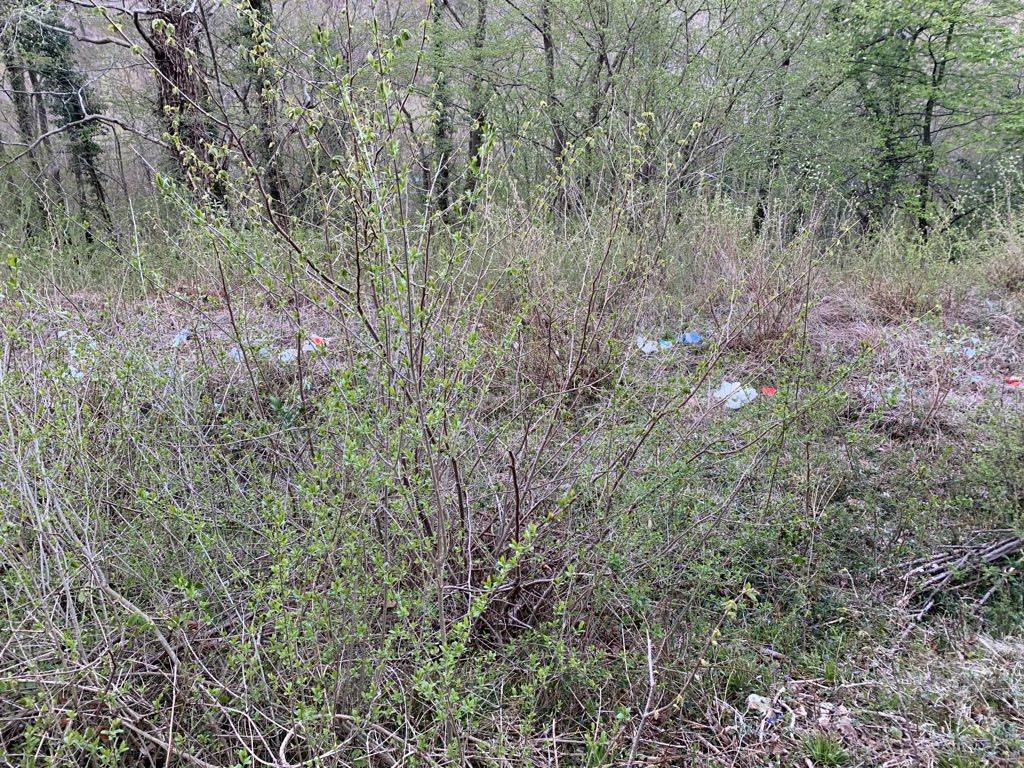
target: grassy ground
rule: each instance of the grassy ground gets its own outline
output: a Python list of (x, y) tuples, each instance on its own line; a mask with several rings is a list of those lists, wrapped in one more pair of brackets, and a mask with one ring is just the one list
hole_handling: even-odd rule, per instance
[[(926, 249), (894, 237), (857, 245), (754, 238), (724, 216), (668, 232), (659, 246), (598, 221), (576, 232), (491, 232), (435, 261), (428, 279), (371, 269), (359, 304), (318, 278), (293, 275), (256, 241), (223, 246), (183, 239), (167, 253), (118, 261), (96, 255), (76, 269), (61, 254), (28, 254), (10, 264), (4, 298), (0, 495), (4, 616), (0, 634), (0, 754), (9, 765), (618, 765), (1011, 766), (1024, 755), (1024, 583), (1020, 579), (1024, 468), (1024, 322), (1020, 241), (1010, 224), (969, 243), (935, 242)], [(710, 395), (725, 378), (753, 386), (757, 400), (731, 411)], [(635, 338), (672, 336), (699, 330), (705, 343), (644, 354)], [(925, 561), (951, 553), (954, 565), (939, 583)]]

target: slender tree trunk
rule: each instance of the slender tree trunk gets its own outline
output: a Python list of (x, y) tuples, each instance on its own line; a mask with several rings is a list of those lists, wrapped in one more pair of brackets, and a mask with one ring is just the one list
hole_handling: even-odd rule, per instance
[(433, 185), (433, 197), (435, 208), (442, 213), (447, 213), (450, 207), (451, 183), (451, 164), (453, 151), (451, 95), (447, 75), (447, 52), (448, 42), (444, 29), (444, 4), (439, 0), (434, 0), (432, 6), (432, 59), (434, 82), (433, 105), (434, 160)]
[(43, 95), (44, 90), (39, 74), (32, 70), (28, 70), (38, 134), (42, 138), (39, 148), (40, 165), (43, 169), (46, 182), (55, 194), (61, 195), (62, 214), (69, 210), (68, 202), (64, 197), (65, 192), (62, 182), (62, 176), (50, 135), (51, 129), (46, 105)]
[[(607, 0), (595, 0), (597, 8), (596, 15), (597, 36), (592, 67), (589, 79), (591, 92), (585, 129), (585, 135), (589, 136), (593, 134), (599, 123), (609, 85), (603, 74), (609, 67), (607, 34), (610, 21), (610, 15)], [(585, 190), (590, 191), (594, 188), (597, 170), (591, 162), (596, 155), (596, 151), (593, 147), (587, 153), (588, 165), (585, 178)], [(611, 172), (615, 174), (614, 164)]]
[(918, 175), (918, 210), (917, 223), (919, 232), (923, 239), (927, 240), (930, 233), (931, 188), (936, 166), (936, 154), (934, 144), (934, 120), (939, 91), (944, 81), (947, 58), (946, 54), (949, 48), (956, 25), (951, 22), (946, 31), (941, 59), (932, 54), (933, 63), (930, 80), (930, 89), (922, 115), (921, 136), (922, 155), (920, 169)]
[(37, 157), (38, 149), (32, 146), (36, 140), (31, 100), (26, 72), (18, 63), (13, 52), (6, 49), (4, 56), (11, 98), (14, 107), (17, 130), (20, 140), (28, 147), (26, 160), (29, 170), (32, 203), (33, 209), (26, 218), (26, 233), (30, 236), (36, 232), (37, 219), (45, 224), (48, 217), (44, 194), (38, 188), (44, 183), (41, 166)]
[(93, 200), (97, 211), (108, 227), (112, 227), (112, 220), (101, 175), (96, 161), (96, 157), (90, 154), (81, 158), (81, 171), (85, 186), (92, 192)]
[(278, 212), (284, 212), (285, 183), (281, 168), (281, 157), (277, 143), (277, 108), (278, 104), (274, 81), (275, 77), (272, 54), (271, 37), (273, 14), (271, 0), (249, 0), (248, 34), (249, 38), (252, 74), (250, 86), (258, 95), (259, 153), (264, 176), (263, 181), (267, 193)]
[(552, 154), (553, 166), (557, 173), (561, 171), (566, 149), (566, 142), (565, 133), (559, 113), (560, 104), (556, 90), (555, 67), (555, 47), (552, 33), (550, 0), (541, 0), (540, 11), (540, 23), (545, 66), (545, 78), (547, 93), (547, 101), (550, 117), (553, 143), (552, 148)]
[(590, 79), (592, 91), (588, 113), (587, 133), (591, 132), (597, 127), (603, 108), (608, 85), (604, 78), (603, 73), (610, 68), (608, 49), (608, 29), (610, 22), (610, 10), (608, 6), (608, 0), (596, 0), (597, 10), (596, 16), (597, 30), (597, 42), (594, 52), (594, 59)]
[(887, 93), (880, 97), (872, 94), (872, 89), (862, 76), (855, 80), (863, 103), (881, 134), (881, 150), (874, 162), (873, 180), (868, 182), (865, 219), (875, 224), (895, 205), (895, 193), (900, 179), (903, 154), (896, 118), (902, 111), (902, 103), (892, 92), (891, 84), (887, 89)]
[[(760, 234), (767, 214), (769, 196), (771, 192), (771, 186), (781, 167), (784, 92), (784, 84), (780, 82), (772, 100), (772, 125), (770, 135), (767, 166), (762, 175), (757, 194), (757, 200), (752, 223), (755, 234)], [(781, 64), (781, 68), (784, 78), (790, 64), (790, 59), (788, 55)]]
[(470, 124), (467, 149), (467, 169), (464, 187), (468, 206), (472, 205), (471, 199), (477, 185), (483, 160), (482, 156), (486, 116), (486, 104), (485, 81), (483, 70), (483, 49), (486, 42), (487, 12), (487, 0), (477, 0), (477, 11), (476, 24), (472, 41), (472, 62), (473, 68), (469, 114)]

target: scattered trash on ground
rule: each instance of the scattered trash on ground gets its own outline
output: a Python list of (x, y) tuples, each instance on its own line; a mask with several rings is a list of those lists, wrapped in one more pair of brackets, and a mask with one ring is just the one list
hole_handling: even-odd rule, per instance
[[(971, 337), (966, 341), (965, 345), (958, 349), (963, 358), (967, 360), (973, 360), (979, 353), (980, 348), (982, 344), (981, 339), (977, 337)], [(957, 347), (951, 345), (947, 345), (944, 350), (947, 355), (952, 355), (957, 351)]]
[(700, 333), (693, 331), (688, 331), (672, 337), (667, 335), (659, 338), (650, 338), (644, 335), (637, 335), (636, 344), (639, 350), (645, 354), (652, 354), (659, 351), (669, 351), (677, 344), (692, 346), (699, 345), (704, 341)]
[(645, 354), (651, 354), (657, 352), (659, 349), (659, 343), (655, 340), (649, 339), (641, 334), (636, 337), (636, 344), (639, 350)]
[(178, 331), (176, 335), (172, 339), (169, 344), (171, 348), (179, 348), (192, 339), (192, 332), (190, 328), (185, 328)]
[(771, 702), (768, 698), (757, 694), (751, 694), (747, 697), (746, 704), (747, 709), (758, 713), (766, 717), (772, 713), (773, 709)]
[[(254, 350), (259, 357), (265, 360), (274, 357), (282, 364), (290, 364), (297, 361), (299, 353), (299, 349), (294, 347), (280, 348), (273, 344), (266, 344), (260, 343)], [(331, 338), (313, 334), (301, 343), (301, 352), (313, 355), (323, 352), (330, 343)], [(244, 359), (244, 354), (241, 348), (235, 344), (227, 351), (227, 358), (237, 363), (242, 363)]]
[(757, 391), (750, 387), (745, 387), (739, 382), (724, 381), (712, 394), (716, 401), (722, 401), (725, 408), (731, 410), (737, 410), (754, 401), (758, 395)]

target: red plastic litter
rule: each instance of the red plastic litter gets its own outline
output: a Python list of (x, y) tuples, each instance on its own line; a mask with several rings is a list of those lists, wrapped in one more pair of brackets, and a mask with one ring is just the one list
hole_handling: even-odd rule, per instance
[(1004, 377), (1004, 383), (1008, 386), (1017, 388), (1021, 387), (1024, 382), (1020, 377)]
[(764, 396), (769, 397), (774, 397), (778, 392), (777, 388), (770, 386), (765, 386), (761, 388), (761, 392)]

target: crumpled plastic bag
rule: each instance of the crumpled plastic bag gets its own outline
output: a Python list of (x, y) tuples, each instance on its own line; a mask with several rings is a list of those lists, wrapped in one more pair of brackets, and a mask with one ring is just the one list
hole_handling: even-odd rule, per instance
[(658, 351), (660, 346), (657, 340), (649, 339), (641, 334), (636, 337), (636, 345), (641, 352), (645, 354), (652, 354)]
[(757, 391), (751, 387), (745, 387), (739, 382), (732, 382), (724, 380), (721, 384), (712, 394), (716, 401), (721, 401), (726, 409), (731, 410), (737, 410), (754, 401), (758, 396)]

